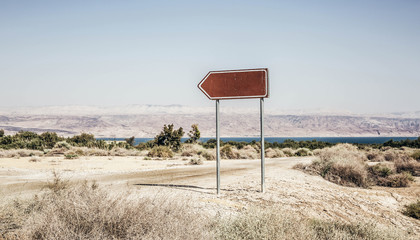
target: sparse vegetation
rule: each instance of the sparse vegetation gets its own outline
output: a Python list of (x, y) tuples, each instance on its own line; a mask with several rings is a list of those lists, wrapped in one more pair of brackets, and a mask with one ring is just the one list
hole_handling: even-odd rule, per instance
[(315, 160), (309, 166), (301, 166), (303, 170), (317, 174), (332, 182), (346, 186), (350, 186), (367, 187), (369, 184), (367, 166), (365, 163), (366, 156), (356, 148), (358, 147), (348, 144), (343, 144), (321, 150), (318, 154), (319, 159)]
[[(56, 173), (43, 192), (27, 200), (14, 200), (0, 205), (0, 238), (9, 239), (303, 239), (416, 239), (403, 231), (392, 227), (384, 228), (373, 223), (355, 222), (325, 221), (302, 216), (290, 211), (286, 211), (279, 205), (270, 206), (266, 208), (254, 207), (248, 210), (243, 210), (236, 214), (225, 216), (208, 216), (193, 208), (189, 202), (177, 200), (168, 196), (158, 195), (154, 198), (140, 197), (130, 192), (121, 192), (117, 194), (111, 194), (95, 182), (90, 183), (86, 181), (82, 183), (74, 184), (62, 179)], [(420, 202), (406, 206), (404, 214), (417, 216)]]
[(396, 168), (396, 172), (400, 173), (405, 172), (409, 172), (411, 175), (416, 176), (420, 176), (420, 162), (413, 159), (413, 158), (406, 156), (402, 156), (399, 158), (394, 160), (395, 168)]
[(149, 151), (148, 156), (151, 157), (168, 158), (172, 158), (174, 155), (172, 151), (169, 147), (163, 146), (157, 146), (155, 147), (154, 147)]
[(403, 209), (403, 214), (416, 219), (420, 219), (420, 200), (417, 200), (417, 202), (406, 205), (404, 211)]
[(70, 185), (59, 178), (55, 178), (44, 193), (26, 201), (17, 200), (13, 203), (0, 207), (0, 238), (11, 239), (209, 239), (210, 233), (208, 226), (209, 221), (203, 215), (195, 214), (188, 206), (168, 199), (163, 196), (152, 199), (133, 197), (128, 193), (122, 193), (118, 195), (111, 195), (94, 183), (86, 183), (75, 185)]
[[(413, 175), (416, 176), (420, 173), (420, 166), (418, 162), (408, 156), (404, 153), (397, 152), (387, 149), (386, 155), (375, 150), (369, 149), (366, 155), (356, 146), (348, 144), (341, 144), (330, 148), (314, 151), (314, 154), (319, 157), (308, 165), (300, 164), (294, 167), (312, 173), (317, 174), (332, 182), (346, 186), (351, 186), (366, 187), (373, 185), (392, 187), (407, 187), (410, 183), (414, 181)], [(377, 160), (379, 156), (388, 162), (368, 166), (365, 162), (368, 160)]]
[(230, 145), (224, 145), (220, 150), (220, 151), (221, 158), (228, 159), (239, 159), (240, 156), (236, 148), (235, 148)]
[(217, 239), (306, 239), (347, 239), (351, 240), (368, 239), (410, 239), (410, 236), (396, 229), (386, 229), (378, 227), (375, 223), (351, 222), (350, 223), (316, 220), (318, 219), (302, 218), (291, 212), (283, 211), (280, 206), (274, 206), (266, 209), (255, 208), (241, 213), (237, 216), (224, 219), (216, 224), (216, 229)]

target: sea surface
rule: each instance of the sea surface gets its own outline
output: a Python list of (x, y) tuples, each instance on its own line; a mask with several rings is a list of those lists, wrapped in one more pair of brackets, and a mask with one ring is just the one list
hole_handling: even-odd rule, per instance
[[(270, 143), (277, 142), (282, 143), (287, 139), (291, 139), (297, 141), (310, 141), (314, 140), (332, 143), (349, 143), (372, 144), (379, 144), (384, 143), (390, 140), (399, 141), (408, 139), (413, 140), (417, 139), (417, 137), (266, 137), (265, 141)], [(225, 142), (229, 141), (244, 142), (259, 141), (260, 139), (256, 137), (221, 137), (221, 140)], [(136, 144), (153, 140), (153, 138), (135, 138), (135, 144)], [(98, 138), (98, 139), (110, 141), (124, 141), (126, 138)], [(205, 142), (210, 139), (215, 139), (213, 138), (201, 138), (200, 141)], [(182, 138), (182, 141), (185, 141), (189, 138)]]

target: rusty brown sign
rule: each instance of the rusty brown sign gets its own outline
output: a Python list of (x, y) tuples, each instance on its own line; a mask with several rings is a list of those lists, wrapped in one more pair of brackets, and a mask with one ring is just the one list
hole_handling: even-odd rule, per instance
[(198, 87), (210, 100), (233, 99), (260, 98), (267, 98), (269, 94), (268, 81), (268, 68), (263, 68), (261, 69), (226, 70), (224, 71), (210, 71), (202, 80), (198, 85)]

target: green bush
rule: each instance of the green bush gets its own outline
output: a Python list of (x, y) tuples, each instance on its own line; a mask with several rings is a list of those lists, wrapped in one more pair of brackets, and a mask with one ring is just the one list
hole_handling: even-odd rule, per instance
[(188, 135), (190, 138), (185, 142), (188, 143), (197, 143), (200, 138), (201, 134), (198, 128), (198, 124), (195, 124), (191, 125), (191, 127), (192, 128), (189, 132)]
[(163, 146), (157, 146), (155, 147), (154, 147), (149, 151), (148, 156), (151, 157), (168, 158), (172, 158), (174, 154), (173, 153), (169, 147)]
[(417, 200), (417, 202), (407, 205), (406, 204), (404, 211), (403, 209), (403, 214), (407, 216), (412, 217), (416, 219), (420, 219), (420, 200)]
[(59, 148), (70, 149), (71, 147), (71, 145), (65, 141), (59, 141), (61, 142), (57, 142), (54, 146), (54, 148)]
[(165, 125), (164, 126), (161, 132), (161, 133), (155, 136), (154, 141), (155, 145), (160, 146), (165, 146), (170, 148), (175, 151), (176, 151), (180, 150), (181, 146), (181, 139), (184, 134), (183, 128), (181, 126), (178, 130), (174, 130), (174, 125), (172, 124), (167, 125), (169, 126)]
[(311, 154), (309, 150), (307, 149), (302, 148), (298, 149), (295, 153), (296, 156), (310, 156)]
[(369, 166), (368, 168), (369, 172), (374, 176), (383, 177), (387, 177), (393, 173), (392, 168), (391, 170), (388, 166), (380, 164), (375, 164), (377, 165)]

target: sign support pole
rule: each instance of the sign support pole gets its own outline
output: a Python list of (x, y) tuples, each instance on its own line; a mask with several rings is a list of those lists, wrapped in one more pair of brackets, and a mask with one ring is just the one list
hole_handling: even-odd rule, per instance
[(216, 100), (216, 142), (217, 140), (216, 149), (216, 162), (217, 180), (217, 193), (219, 196), (220, 190), (220, 119), (219, 114), (220, 116), (219, 107), (219, 100)]
[(260, 98), (260, 120), (261, 138), (261, 192), (264, 193), (265, 187), (264, 185), (265, 181), (265, 155), (264, 136), (264, 98)]

